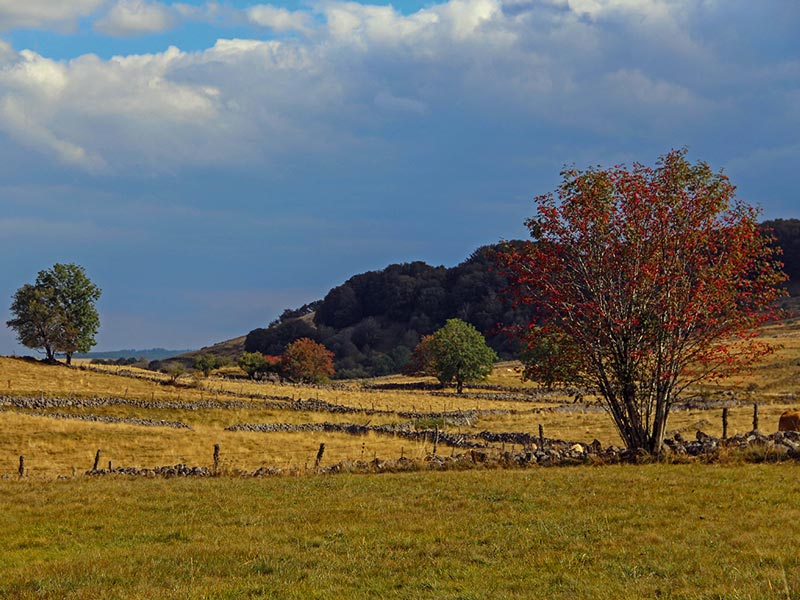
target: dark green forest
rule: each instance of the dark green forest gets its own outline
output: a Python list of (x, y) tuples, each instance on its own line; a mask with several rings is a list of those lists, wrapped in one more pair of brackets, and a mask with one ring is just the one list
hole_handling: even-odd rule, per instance
[(505, 276), (497, 271), (494, 255), (501, 247), (497, 245), (479, 248), (467, 260), (452, 268), (436, 267), (420, 262), (389, 265), (384, 270), (361, 273), (329, 291), (323, 300), (284, 313), (267, 328), (254, 329), (246, 337), (245, 350), (279, 356), (288, 344), (303, 336), (322, 343), (335, 353), (336, 376), (343, 378), (375, 376), (397, 372), (403, 368), (421, 337), (432, 333), (442, 326), (448, 318), (456, 317), (475, 325), (502, 359), (517, 356), (517, 344), (503, 329), (503, 325), (524, 324), (530, 315), (525, 307), (515, 308), (501, 299), (501, 292), (509, 283)]
[(762, 222), (762, 228), (773, 235), (776, 239), (776, 245), (780, 247), (783, 252), (781, 259), (784, 264), (784, 270), (790, 278), (787, 286), (789, 293), (793, 296), (800, 296), (800, 219), (778, 219)]

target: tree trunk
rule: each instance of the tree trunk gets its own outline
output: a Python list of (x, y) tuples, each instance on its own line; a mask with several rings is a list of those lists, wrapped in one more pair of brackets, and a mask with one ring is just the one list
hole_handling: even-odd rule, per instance
[(462, 394), (463, 390), (463, 382), (462, 378), (458, 377), (457, 378), (456, 380), (457, 384), (457, 392), (458, 394)]
[(71, 365), (72, 353), (66, 353), (66, 363), (67, 365)]

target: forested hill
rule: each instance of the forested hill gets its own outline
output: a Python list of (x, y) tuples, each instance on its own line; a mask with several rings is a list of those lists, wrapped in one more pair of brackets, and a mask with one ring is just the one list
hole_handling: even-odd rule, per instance
[(516, 345), (497, 325), (528, 322), (526, 308), (515, 309), (508, 303), (501, 300), (500, 293), (509, 283), (495, 268), (493, 255), (499, 246), (486, 246), (475, 251), (466, 261), (452, 268), (436, 267), (420, 262), (391, 265), (382, 271), (372, 271), (357, 275), (331, 290), (322, 300), (285, 313), (267, 328), (255, 329), (246, 336), (245, 347), (246, 351), (280, 355), (288, 343), (301, 337), (308, 337), (322, 343), (334, 352), (337, 377), (364, 377), (398, 372), (406, 363), (421, 337), (431, 333), (443, 325), (448, 318), (457, 317), (473, 324), (502, 358), (516, 356)]
[[(457, 317), (473, 324), (502, 358), (515, 358), (517, 347), (498, 325), (526, 324), (528, 315), (526, 308), (515, 309), (501, 299), (501, 291), (509, 285), (505, 278), (494, 270), (493, 254), (501, 248), (496, 245), (479, 248), (466, 261), (452, 268), (436, 267), (420, 262), (391, 265), (385, 269), (356, 275), (332, 290), (323, 299), (295, 309), (288, 309), (268, 327), (253, 330), (246, 336), (245, 350), (280, 356), (288, 344), (301, 337), (308, 337), (322, 343), (334, 352), (337, 377), (363, 377), (400, 372), (421, 337), (436, 331), (448, 318)], [(790, 280), (787, 287), (792, 295), (800, 295), (800, 219), (778, 219), (762, 223), (762, 227), (772, 232), (783, 251), (782, 260)]]
[(800, 296), (800, 219), (778, 219), (762, 222), (762, 227), (770, 231), (783, 251), (781, 259), (784, 264), (784, 270), (789, 276), (788, 291), (793, 296)]

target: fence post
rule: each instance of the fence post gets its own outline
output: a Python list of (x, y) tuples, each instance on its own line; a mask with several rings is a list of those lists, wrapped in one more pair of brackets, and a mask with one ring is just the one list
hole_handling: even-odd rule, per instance
[(539, 441), (539, 449), (540, 451), (544, 451), (544, 444), (543, 427), (541, 423), (538, 425)]
[(753, 417), (753, 430), (756, 431), (758, 430), (759, 426), (758, 407), (758, 403), (754, 401), (753, 408), (754, 406)]
[(435, 434), (433, 448), (433, 453), (434, 457), (437, 453), (437, 450), (439, 438), (439, 428), (437, 423), (435, 426)]
[(19, 460), (19, 464), (18, 473), (20, 478), (24, 477), (24, 468), (25, 470), (24, 463), (24, 456), (20, 455)]
[(99, 448), (96, 452), (95, 458), (94, 460), (93, 471), (97, 471), (98, 469), (101, 451)]
[(213, 474), (216, 476), (218, 473), (219, 463), (220, 445), (215, 443), (213, 454)]
[(317, 469), (323, 457), (325, 449), (325, 443), (320, 443), (319, 449), (315, 460), (315, 469)]
[(727, 439), (728, 417), (728, 408), (724, 407), (722, 411), (722, 439)]

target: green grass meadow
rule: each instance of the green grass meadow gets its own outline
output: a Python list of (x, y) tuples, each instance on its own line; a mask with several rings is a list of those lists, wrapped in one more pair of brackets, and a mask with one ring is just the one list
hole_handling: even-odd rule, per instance
[(527, 598), (575, 599), (580, 598), (800, 598), (800, 464), (663, 464), (537, 469), (514, 471), (418, 472), (401, 474), (282, 477), (267, 479), (188, 479), (78, 478), (55, 482), (32, 479), (0, 481), (0, 598), (204, 598), (213, 599), (264, 598), (441, 598), (446, 599)]

